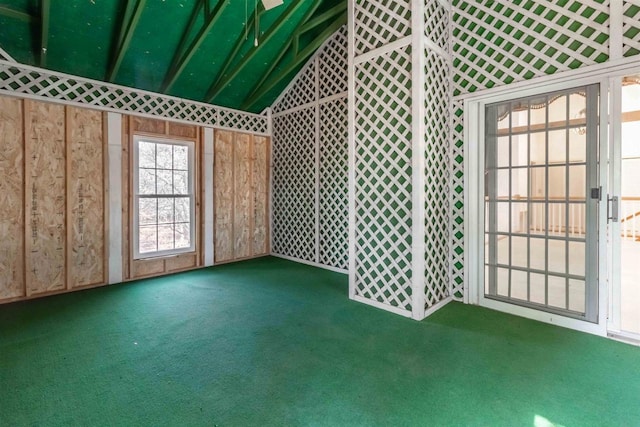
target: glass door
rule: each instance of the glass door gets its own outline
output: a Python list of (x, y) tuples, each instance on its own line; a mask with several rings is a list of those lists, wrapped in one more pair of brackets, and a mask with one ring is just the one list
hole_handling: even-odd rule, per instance
[(618, 297), (613, 310), (619, 310), (619, 330), (640, 339), (640, 136), (640, 75), (626, 77), (622, 79), (620, 121), (617, 125), (620, 133), (619, 146), (612, 150), (615, 157), (612, 162), (614, 171), (613, 176), (613, 198), (610, 202), (610, 210), (613, 217), (612, 233), (614, 249), (613, 266), (614, 288), (618, 290)]
[(597, 323), (597, 206), (600, 196), (598, 185), (598, 84), (488, 105), (485, 111), (485, 260), (485, 297)]

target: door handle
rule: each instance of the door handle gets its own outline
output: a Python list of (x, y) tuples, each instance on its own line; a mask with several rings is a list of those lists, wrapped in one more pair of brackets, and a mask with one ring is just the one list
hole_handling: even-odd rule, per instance
[(618, 222), (619, 218), (618, 217), (619, 204), (619, 200), (618, 196), (607, 197), (607, 220), (609, 220), (613, 222)]

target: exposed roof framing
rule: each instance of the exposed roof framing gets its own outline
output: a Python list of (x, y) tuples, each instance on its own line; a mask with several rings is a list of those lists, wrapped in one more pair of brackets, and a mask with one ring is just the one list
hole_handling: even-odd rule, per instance
[(293, 60), (289, 62), (281, 69), (274, 73), (275, 66), (265, 75), (259, 84), (245, 100), (240, 108), (245, 109), (250, 109), (259, 99), (272, 90), (282, 81), (289, 76), (309, 59), (316, 50), (334, 33), (343, 25), (347, 23), (347, 15), (346, 11), (342, 11), (342, 13), (311, 42), (301, 52), (294, 52)]
[[(205, 96), (206, 102), (212, 102), (213, 100), (222, 90), (254, 57), (261, 48), (269, 42), (269, 41), (280, 28), (304, 3), (303, 1), (293, 1), (286, 10), (269, 29), (261, 39), (259, 44), (253, 47), (227, 75), (222, 76), (214, 81)], [(315, 4), (319, 4), (319, 0), (316, 0)]]
[(27, 23), (31, 23), (33, 19), (31, 15), (25, 12), (15, 10), (6, 6), (0, 5), (0, 16), (4, 16), (26, 22)]
[[(186, 66), (202, 43), (213, 26), (220, 17), (225, 8), (229, 3), (230, 0), (219, 0), (212, 11), (208, 0), (202, 1), (197, 1), (188, 25), (184, 32), (179, 46), (175, 53), (174, 57), (162, 87), (162, 92), (165, 93), (169, 90), (180, 76)], [(197, 17), (201, 9), (204, 14), (204, 22), (197, 34), (190, 44), (186, 46), (189, 36), (194, 28)]]
[(40, 67), (46, 67), (47, 54), (48, 50), (49, 36), (50, 10), (50, 0), (41, 0), (40, 19), (41, 22), (40, 33), (41, 38), (40, 43), (40, 56), (39, 63)]
[(113, 82), (121, 66), (125, 54), (131, 42), (135, 30), (139, 21), (146, 2), (146, 0), (126, 0), (126, 9), (121, 24), (120, 30), (118, 35), (114, 58), (113, 59), (106, 78), (108, 82)]
[[(285, 0), (283, 5), (265, 10), (260, 0), (174, 0), (168, 1), (126, 0), (67, 1), (35, 0), (0, 0), (0, 46), (17, 61), (65, 73), (233, 108), (249, 106), (252, 112), (261, 111), (272, 103), (296, 72), (337, 25), (346, 11), (347, 0)], [(259, 45), (253, 45), (256, 37)]]

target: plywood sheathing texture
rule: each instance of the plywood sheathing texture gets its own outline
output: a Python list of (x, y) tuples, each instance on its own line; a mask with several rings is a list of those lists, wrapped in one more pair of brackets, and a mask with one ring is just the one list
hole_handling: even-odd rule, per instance
[(22, 101), (12, 98), (0, 97), (0, 299), (12, 298), (24, 296), (24, 191), (24, 138)]
[(123, 120), (123, 185), (123, 244), (123, 270), (125, 280), (162, 275), (172, 272), (181, 271), (195, 268), (202, 265), (202, 261), (199, 229), (201, 220), (200, 205), (200, 175), (199, 160), (196, 158), (194, 176), (196, 201), (195, 205), (195, 220), (197, 229), (194, 234), (196, 241), (196, 252), (144, 259), (134, 259), (133, 246), (131, 242), (133, 238), (133, 232), (130, 228), (130, 224), (133, 224), (133, 208), (134, 198), (133, 177), (129, 171), (134, 171), (132, 151), (134, 135), (138, 135), (167, 140), (185, 140), (195, 142), (195, 149), (196, 157), (200, 155), (200, 127), (193, 125), (181, 124), (160, 120), (129, 116), (127, 120)]
[(76, 287), (101, 285), (106, 282), (105, 225), (104, 143), (102, 113), (41, 102), (5, 97), (0, 97), (0, 303), (66, 291)]
[(66, 190), (65, 123), (65, 107), (58, 105), (29, 101), (25, 101), (26, 157), (26, 246), (26, 273), (27, 295), (31, 295), (66, 289), (66, 256), (65, 252), (66, 238), (66, 202), (65, 198)]
[(264, 255), (269, 252), (268, 204), (269, 192), (269, 138), (247, 134), (221, 130), (215, 132), (214, 159), (214, 249), (216, 263), (249, 258)]
[(214, 248), (215, 262), (222, 262), (232, 260), (234, 256), (233, 238), (234, 198), (234, 136), (233, 132), (227, 131), (215, 131), (214, 154), (214, 219), (215, 241)]
[(68, 242), (68, 285), (72, 288), (97, 284), (105, 282), (105, 233), (104, 154), (102, 113), (91, 110), (67, 107), (67, 163), (69, 175), (68, 194), (69, 235)]
[(250, 237), (252, 226), (253, 189), (252, 186), (252, 169), (253, 164), (252, 159), (252, 139), (250, 135), (244, 134), (236, 134), (234, 162), (234, 170), (235, 178), (234, 187), (235, 199), (234, 222), (234, 254), (235, 258), (245, 258), (252, 255), (252, 240)]

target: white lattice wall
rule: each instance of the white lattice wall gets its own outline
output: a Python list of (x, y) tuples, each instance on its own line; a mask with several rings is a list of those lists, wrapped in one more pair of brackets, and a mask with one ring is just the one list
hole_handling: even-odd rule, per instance
[(352, 197), (352, 263), (350, 289), (352, 298), (401, 314), (420, 319), (450, 298), (449, 237), (449, 162), (451, 85), (450, 24), (450, 5), (444, 0), (402, 1), (352, 1), (353, 31), (351, 39), (354, 54), (353, 79), (352, 167), (355, 174), (351, 183)]
[[(453, 53), (455, 98), (452, 110), (453, 119), (451, 185), (452, 222), (451, 237), (452, 294), (455, 299), (462, 299), (464, 286), (464, 195), (464, 130), (463, 126), (464, 98), (479, 91), (551, 74), (637, 55), (640, 53), (640, 0), (585, 0), (579, 1), (549, 0), (536, 0), (505, 2), (493, 2), (462, 0), (453, 0)], [(615, 12), (623, 16), (612, 16)], [(619, 45), (612, 45), (614, 39)]]
[(347, 31), (345, 26), (336, 32), (304, 67), (293, 81), (273, 105), (273, 196), (272, 253), (340, 270), (348, 269), (348, 211), (347, 92)]
[(214, 127), (245, 131), (256, 134), (268, 134), (269, 130), (267, 115), (254, 114), (144, 91), (63, 74), (10, 62), (0, 60), (0, 93), (11, 95), (44, 100), (54, 100), (63, 103), (122, 113), (164, 118), (177, 121), (207, 125)]

